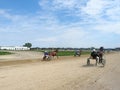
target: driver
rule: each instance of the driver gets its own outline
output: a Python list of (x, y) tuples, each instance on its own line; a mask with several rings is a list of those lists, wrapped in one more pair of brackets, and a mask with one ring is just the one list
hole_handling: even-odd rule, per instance
[(44, 53), (43, 60), (47, 59), (49, 55), (48, 51), (44, 51)]
[(89, 57), (87, 62), (91, 59), (95, 59), (96, 61), (96, 66), (99, 59), (99, 57), (97, 51), (94, 49), (93, 49), (90, 55), (90, 57)]
[(99, 63), (102, 62), (104, 51), (104, 47), (100, 47), (98, 53), (100, 58)]
[(97, 58), (98, 54), (96, 50), (94, 48), (91, 53), (91, 54), (90, 58), (95, 59)]

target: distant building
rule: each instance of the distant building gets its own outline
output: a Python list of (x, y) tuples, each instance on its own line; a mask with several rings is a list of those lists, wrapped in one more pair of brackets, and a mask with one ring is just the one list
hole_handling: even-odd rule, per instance
[(0, 50), (30, 50), (30, 48), (26, 47), (14, 46), (0, 46)]

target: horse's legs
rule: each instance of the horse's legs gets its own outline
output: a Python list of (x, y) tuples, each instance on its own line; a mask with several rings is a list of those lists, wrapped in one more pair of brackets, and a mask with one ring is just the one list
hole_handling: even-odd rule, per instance
[(96, 57), (96, 64), (95, 64), (96, 66), (99, 60), (100, 60), (99, 57)]
[(87, 65), (90, 65), (90, 58), (88, 58), (87, 61)]
[(58, 55), (56, 55), (56, 56), (58, 60)]
[(57, 60), (58, 58), (58, 56), (57, 55), (54, 55), (53, 58), (56, 56)]

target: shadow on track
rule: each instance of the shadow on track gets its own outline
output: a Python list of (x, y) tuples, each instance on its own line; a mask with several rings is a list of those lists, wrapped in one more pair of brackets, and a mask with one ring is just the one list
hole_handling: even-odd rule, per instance
[(86, 65), (82, 65), (82, 67), (94, 67), (103, 68), (105, 67), (101, 65), (97, 65), (97, 66), (94, 64), (87, 65), (86, 63)]
[(87, 65), (86, 63), (86, 65), (82, 65), (82, 67), (94, 67), (96, 65), (94, 64)]

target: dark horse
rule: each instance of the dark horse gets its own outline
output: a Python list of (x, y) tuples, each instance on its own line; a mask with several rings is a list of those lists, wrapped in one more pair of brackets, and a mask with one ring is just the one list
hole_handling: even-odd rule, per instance
[(81, 56), (81, 50), (76, 50), (74, 54), (74, 56)]

